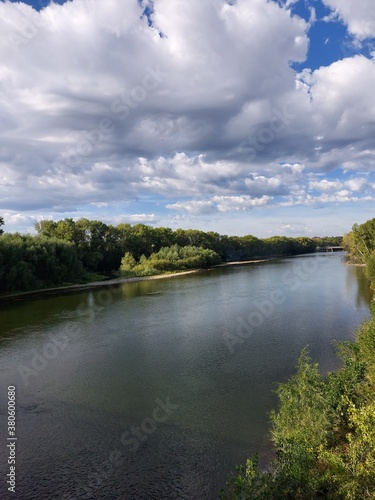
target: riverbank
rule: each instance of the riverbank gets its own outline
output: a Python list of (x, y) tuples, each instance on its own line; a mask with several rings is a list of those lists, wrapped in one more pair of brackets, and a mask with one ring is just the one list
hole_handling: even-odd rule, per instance
[(109, 286), (114, 286), (128, 283), (161, 279), (176, 277), (191, 274), (195, 274), (209, 271), (219, 267), (226, 267), (236, 265), (243, 265), (261, 263), (270, 261), (272, 259), (258, 259), (256, 260), (240, 261), (223, 263), (206, 269), (196, 269), (171, 273), (146, 276), (139, 276), (123, 278), (119, 278), (96, 281), (80, 284), (75, 284), (35, 290), (24, 292), (17, 292), (0, 296), (0, 300), (20, 300), (27, 297), (64, 292), (86, 290)]

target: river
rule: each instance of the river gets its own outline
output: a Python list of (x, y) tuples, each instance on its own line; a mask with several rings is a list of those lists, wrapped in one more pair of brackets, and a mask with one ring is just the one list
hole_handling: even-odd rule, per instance
[[(370, 317), (369, 304), (371, 297), (363, 268), (345, 266), (342, 253), (301, 256), (263, 263), (224, 267), (202, 273), (72, 293), (60, 293), (0, 302), (1, 446), (6, 447), (6, 395), (8, 386), (15, 386), (17, 414), (16, 427), (16, 497), (23, 500), (80, 499), (214, 499), (235, 466), (258, 450), (263, 464), (273, 456), (269, 438), (269, 411), (278, 404), (274, 390), (293, 373), (301, 349), (308, 344), (311, 358), (318, 362), (322, 373), (339, 368), (332, 341), (353, 339), (353, 333), (363, 320)], [(5, 478), (9, 468), (2, 454), (0, 497), (7, 498)]]

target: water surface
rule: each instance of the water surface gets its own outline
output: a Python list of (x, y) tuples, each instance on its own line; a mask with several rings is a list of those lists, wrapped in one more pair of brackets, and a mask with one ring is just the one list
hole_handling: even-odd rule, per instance
[[(370, 293), (363, 269), (345, 266), (342, 254), (322, 254), (278, 260), (266, 263), (220, 268), (200, 274), (126, 284), (113, 288), (24, 299), (0, 304), (1, 425), (1, 439), (4, 444), (6, 387), (11, 384), (17, 387), (17, 499), (161, 499), (215, 499), (230, 470), (258, 450), (264, 463), (273, 455), (268, 436), (268, 412), (278, 403), (273, 390), (293, 373), (301, 349), (308, 344), (311, 356), (325, 372), (340, 367), (331, 341), (353, 338), (353, 332), (369, 314)], [(6, 464), (1, 460), (1, 477), (5, 478)]]

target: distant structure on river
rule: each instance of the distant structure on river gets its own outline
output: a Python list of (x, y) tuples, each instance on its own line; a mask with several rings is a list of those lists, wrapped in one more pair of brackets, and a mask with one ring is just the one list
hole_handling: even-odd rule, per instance
[(344, 248), (341, 246), (326, 246), (322, 247), (317, 247), (317, 251), (320, 252), (337, 252), (344, 251)]

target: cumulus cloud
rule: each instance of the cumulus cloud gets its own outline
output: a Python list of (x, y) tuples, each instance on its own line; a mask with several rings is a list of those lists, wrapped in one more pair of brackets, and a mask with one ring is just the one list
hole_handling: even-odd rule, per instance
[(323, 179), (323, 180), (310, 182), (309, 185), (310, 189), (315, 189), (319, 191), (324, 192), (336, 191), (342, 188), (343, 187), (343, 183), (342, 182), (337, 180), (335, 181), (329, 181), (325, 179)]
[(254, 207), (264, 206), (269, 202), (271, 198), (267, 196), (263, 196), (260, 198), (253, 198), (249, 196), (217, 196), (213, 198), (217, 205), (219, 212), (246, 211)]
[(293, 235), (302, 235), (309, 232), (309, 230), (306, 223), (287, 223), (283, 222), (280, 226), (279, 230), (278, 232), (282, 234)]
[(196, 200), (176, 203), (167, 205), (167, 208), (174, 210), (187, 212), (187, 213), (195, 215), (209, 214), (217, 212), (225, 213), (226, 212), (231, 212), (246, 211), (255, 207), (265, 206), (271, 199), (271, 197), (265, 196), (258, 198), (254, 198), (245, 195), (243, 196), (215, 196), (210, 200), (205, 201), (201, 200)]
[(329, 7), (334, 10), (334, 13), (342, 19), (348, 26), (349, 31), (360, 40), (362, 40), (375, 37), (375, 6), (373, 0), (357, 0), (354, 2), (347, 0), (322, 0)]
[(157, 221), (155, 214), (133, 214), (129, 215), (124, 215), (120, 217), (122, 222), (137, 223), (146, 223), (150, 224), (158, 222)]
[(280, 177), (274, 177), (268, 178), (264, 176), (258, 176), (250, 175), (245, 181), (246, 188), (250, 195), (255, 196), (260, 196), (264, 194), (276, 196), (281, 195), (289, 194), (290, 190), (282, 181)]
[[(90, 206), (108, 215), (112, 203), (127, 204), (128, 221), (156, 222), (160, 220), (157, 209), (194, 216), (236, 213), (272, 205), (287, 206), (369, 199), (374, 165), (375, 61), (363, 56), (348, 58), (311, 72), (309, 68), (296, 75), (290, 62), (304, 62), (309, 44), (309, 24), (290, 12), (289, 6), (263, 0), (228, 2), (224, 0), (172, 2), (168, 0), (155, 0), (149, 17), (142, 15), (144, 4), (130, 0), (74, 0), (63, 5), (52, 4), (38, 12), (23, 3), (0, 2), (0, 206), (12, 214), (25, 214), (29, 217), (89, 213)], [(326, 0), (326, 4), (335, 9), (359, 40), (372, 31), (371, 24), (361, 24), (367, 4), (364, 0), (356, 2), (357, 11), (346, 1)], [(331, 171), (349, 172), (344, 179), (327, 179)]]
[(19, 227), (25, 232), (32, 231), (36, 222), (38, 222), (38, 218), (34, 216), (30, 216), (18, 213), (12, 213), (6, 212), (2, 215), (6, 221), (7, 229), (13, 231), (17, 231)]
[(216, 209), (212, 201), (203, 201), (191, 200), (193, 201), (179, 202), (172, 204), (168, 204), (166, 207), (173, 210), (182, 211), (195, 215), (208, 214), (212, 213), (216, 211)]

